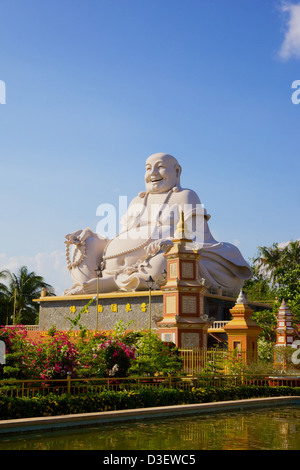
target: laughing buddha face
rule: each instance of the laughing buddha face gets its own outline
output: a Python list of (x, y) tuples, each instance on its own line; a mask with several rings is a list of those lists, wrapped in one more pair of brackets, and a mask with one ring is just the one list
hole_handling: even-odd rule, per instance
[(157, 153), (150, 156), (146, 161), (146, 168), (145, 177), (146, 191), (150, 193), (163, 193), (168, 191), (174, 187), (180, 185), (180, 180), (181, 168), (176, 159), (172, 156), (168, 154), (162, 153)]

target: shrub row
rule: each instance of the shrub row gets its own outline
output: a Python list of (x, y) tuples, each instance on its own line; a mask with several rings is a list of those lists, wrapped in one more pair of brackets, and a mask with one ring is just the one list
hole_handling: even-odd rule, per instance
[[(128, 375), (153, 376), (158, 373), (164, 376), (170, 374), (174, 375), (182, 371), (183, 361), (175, 344), (162, 341), (155, 332), (150, 331), (142, 332), (126, 331), (129, 324), (120, 321), (115, 324), (115, 330), (109, 335), (105, 332), (100, 331), (95, 335), (85, 338), (74, 338), (70, 332), (63, 331), (49, 330), (47, 338), (36, 343), (27, 339), (27, 330), (17, 326), (13, 328), (0, 327), (0, 340), (4, 341), (6, 348), (6, 364), (0, 367), (0, 379), (11, 379), (26, 380), (30, 378), (47, 380), (64, 379), (68, 376), (72, 378), (85, 378), (124, 377)], [(75, 320), (70, 319), (73, 323), (77, 324)]]
[(74, 396), (65, 394), (61, 395), (36, 396), (31, 398), (9, 397), (4, 395), (0, 395), (0, 419), (14, 419), (34, 417), (53, 416), (58, 415), (131, 409), (184, 404), (202, 403), (231, 400), (268, 397), (285, 396), (300, 396), (300, 387), (285, 387), (242, 386), (238, 387), (218, 388), (217, 387), (195, 388), (187, 390), (159, 388), (115, 391), (108, 390), (100, 393), (90, 393)]

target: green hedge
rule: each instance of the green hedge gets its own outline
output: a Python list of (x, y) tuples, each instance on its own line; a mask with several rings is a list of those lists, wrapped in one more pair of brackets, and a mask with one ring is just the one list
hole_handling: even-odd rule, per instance
[(193, 388), (189, 390), (171, 389), (161, 388), (115, 391), (108, 390), (100, 393), (90, 393), (74, 396), (65, 394), (58, 396), (54, 395), (42, 396), (38, 396), (31, 398), (9, 397), (0, 394), (0, 419), (12, 419), (82, 413), (95, 412), (163, 406), (185, 404), (202, 403), (231, 400), (268, 397), (285, 396), (300, 396), (300, 387), (283, 387), (241, 386), (239, 387), (217, 388), (218, 387), (197, 388)]

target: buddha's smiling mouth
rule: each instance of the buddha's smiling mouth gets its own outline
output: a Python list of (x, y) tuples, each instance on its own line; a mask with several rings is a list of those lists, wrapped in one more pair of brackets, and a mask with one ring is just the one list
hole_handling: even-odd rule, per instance
[(151, 183), (159, 182), (163, 180), (163, 178), (158, 178), (154, 179), (151, 179)]

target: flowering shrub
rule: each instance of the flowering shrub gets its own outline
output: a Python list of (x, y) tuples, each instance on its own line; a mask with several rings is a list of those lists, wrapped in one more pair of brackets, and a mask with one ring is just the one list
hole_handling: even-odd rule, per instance
[(77, 376), (77, 372), (79, 352), (77, 346), (71, 342), (69, 336), (66, 334), (58, 331), (46, 344), (40, 347), (40, 353), (39, 362), (41, 367), (40, 376), (43, 379), (58, 379), (65, 378), (69, 374), (73, 377)]
[(27, 331), (21, 326), (16, 325), (12, 327), (0, 326), (0, 340), (4, 341), (4, 342), (6, 346), (6, 353), (10, 353), (15, 352), (15, 351), (23, 342), (27, 335)]
[(124, 377), (126, 376), (132, 360), (135, 359), (135, 349), (133, 346), (129, 346), (119, 341), (119, 340), (110, 339), (99, 345), (99, 352), (102, 357), (107, 369), (106, 370), (106, 375), (111, 376), (120, 377)]
[(6, 357), (6, 364), (3, 368), (2, 375), (3, 378), (11, 378), (24, 379), (28, 378), (47, 379), (65, 378), (69, 372), (73, 378), (76, 376), (76, 370), (78, 366), (78, 348), (70, 340), (69, 336), (61, 332), (56, 332), (48, 341), (35, 344), (26, 339), (26, 330), (0, 328), (0, 338), (3, 338), (6, 343), (8, 353)]
[(6, 373), (6, 377), (22, 378), (22, 357), (26, 350), (29, 346), (29, 344), (26, 340), (27, 333), (25, 329), (21, 326), (15, 325), (17, 326), (11, 327), (0, 326), (0, 340), (4, 341), (5, 345), (6, 361), (6, 366), (0, 366), (0, 377), (4, 377)]
[(4, 339), (9, 352), (5, 366), (0, 369), (0, 378), (34, 379), (54, 380), (69, 377), (109, 377), (114, 378), (127, 376), (131, 373), (141, 375), (146, 374), (150, 375), (159, 374), (165, 375), (169, 373), (173, 374), (182, 369), (182, 361), (174, 344), (162, 342), (154, 333), (119, 332), (110, 336), (103, 331), (92, 337), (72, 342), (70, 334), (52, 329), (51, 334), (46, 341), (42, 341), (36, 344), (27, 339), (25, 330), (18, 328), (0, 328), (0, 339)]
[(132, 362), (135, 358), (135, 349), (132, 345), (127, 345), (120, 340), (102, 335), (98, 335), (91, 339), (82, 352), (80, 359), (81, 366), (80, 373), (81, 376), (110, 377), (125, 377)]

